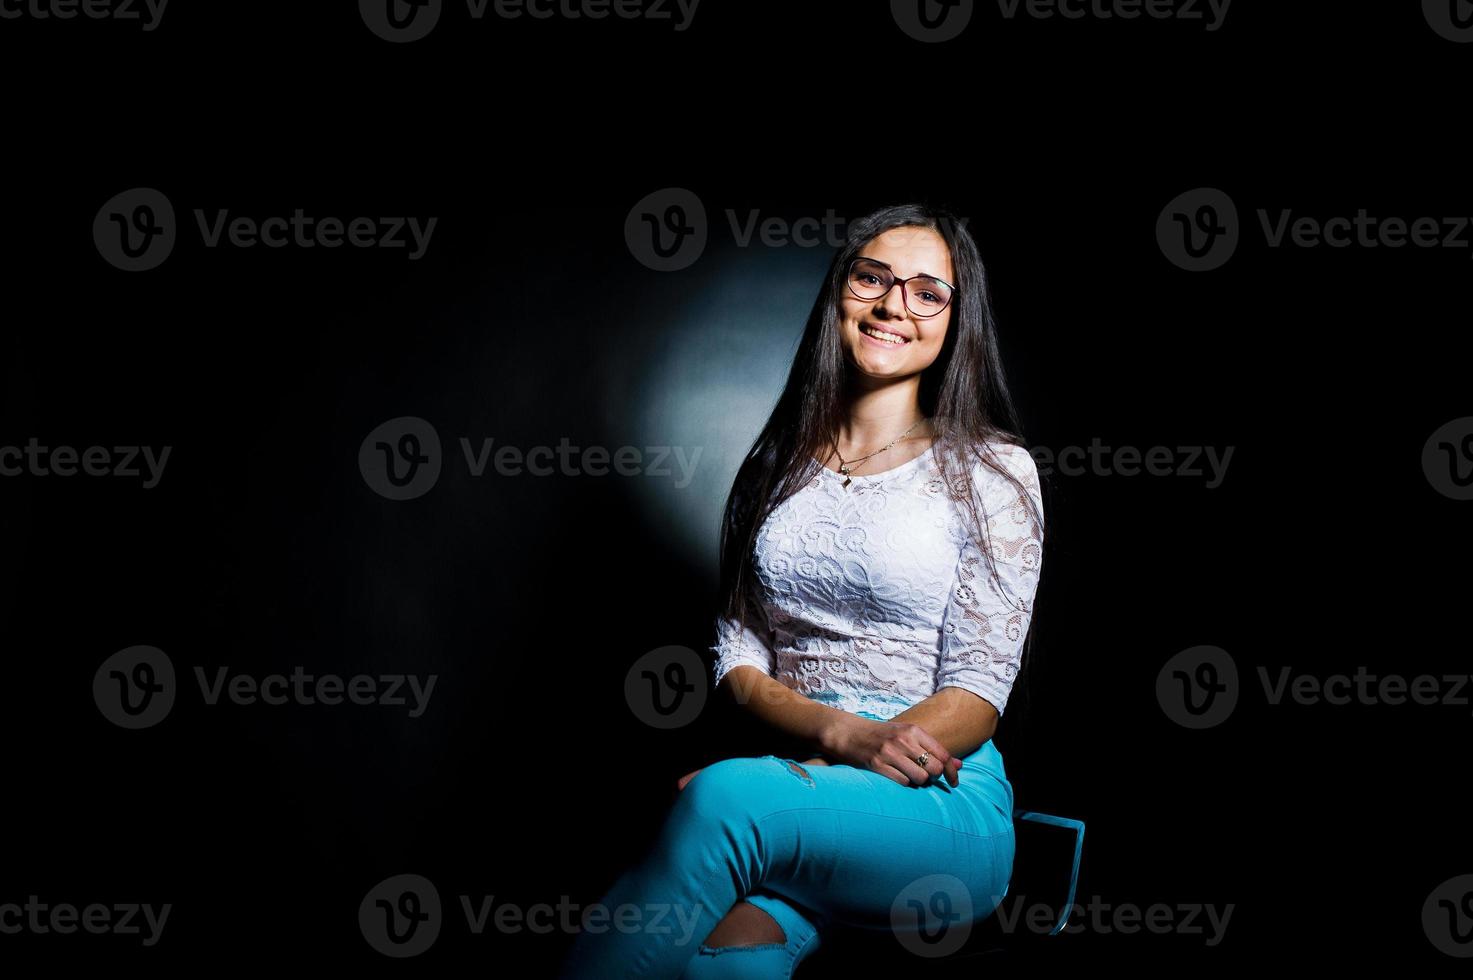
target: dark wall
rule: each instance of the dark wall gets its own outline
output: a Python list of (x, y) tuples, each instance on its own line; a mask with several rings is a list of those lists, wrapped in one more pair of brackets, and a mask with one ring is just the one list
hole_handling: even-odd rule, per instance
[[(1257, 963), (1277, 948), (1335, 966), (1375, 956), (1445, 970), (1472, 920), (1433, 892), (1473, 868), (1459, 794), (1468, 729), (1464, 617), (1470, 503), (1452, 475), (1472, 468), (1468, 391), (1469, 194), (1458, 137), (1471, 47), (1443, 37), (1420, 9), (1351, 13), (1337, 5), (1233, 5), (1222, 20), (1033, 17), (979, 4), (961, 37), (929, 44), (907, 35), (884, 3), (708, 4), (684, 28), (651, 19), (474, 20), (453, 4), (426, 38), (390, 44), (350, 7), (169, 6), (158, 24), (24, 15), (0, 21), (7, 108), (0, 447), (106, 447), (109, 474), (133, 446), (170, 451), (159, 477), (21, 472), (0, 477), (0, 654), (6, 670), (4, 852), (0, 902), (173, 905), (156, 945), (128, 935), (0, 933), (0, 959), (135, 961), (214, 968), (307, 962), (378, 971), (399, 966), (365, 943), (357, 908), (390, 875), (425, 875), (446, 907), (440, 940), (407, 968), (552, 967), (570, 936), (468, 930), (459, 899), (589, 904), (652, 837), (683, 773), (723, 756), (773, 749), (719, 698), (677, 729), (657, 728), (624, 683), (634, 661), (663, 646), (703, 652), (713, 637), (716, 521), (737, 462), (769, 411), (836, 240), (742, 243), (730, 221), (774, 219), (781, 235), (919, 198), (966, 214), (993, 277), (1004, 356), (1029, 443), (1044, 452), (1099, 445), (1099, 469), (1049, 474), (1050, 535), (1032, 659), (997, 736), (1021, 805), (1088, 821), (1080, 896), (1119, 906), (1235, 906), (1219, 944), (1182, 929), (1057, 937), (1095, 962)], [(196, 218), (289, 216), (315, 217), (435, 221), (422, 255), (406, 247), (208, 246)], [(408, 705), (208, 702), (197, 677), (279, 674), (436, 678), (422, 714)], [(460, 440), (473, 446), (634, 448), (638, 473), (472, 474)], [(139, 645), (161, 651), (176, 674), (167, 715), (133, 730), (109, 716), (110, 656)], [(397, 499), (363, 443), (380, 425), (419, 418), (440, 440), (438, 476), (413, 499)], [(1441, 247), (1270, 243), (1279, 220), (1354, 218), (1378, 218), (1433, 219)], [(109, 215), (138, 216), (136, 188), (154, 188), (173, 209), (174, 243), (152, 268), (129, 271)], [(1390, 704), (1371, 687), (1342, 704), (1296, 702), (1292, 690), (1363, 668), (1375, 677), (1433, 675), (1439, 704)], [(659, 270), (639, 214), (665, 218), (674, 187), (694, 195), (706, 246), (680, 269)], [(1174, 213), (1194, 221), (1205, 188), (1237, 243), (1214, 269), (1193, 271)], [(1183, 709), (1174, 672), (1229, 685), (1236, 707), (1203, 728)], [(1127, 474), (1129, 450), (1168, 449), (1170, 475)], [(1238, 679), (1199, 667), (1201, 646), (1225, 650)], [(1204, 453), (1232, 451), (1216, 480)]]

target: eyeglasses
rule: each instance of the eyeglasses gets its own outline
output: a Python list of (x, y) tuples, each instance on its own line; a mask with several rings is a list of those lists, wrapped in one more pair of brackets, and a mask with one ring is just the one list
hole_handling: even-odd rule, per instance
[(908, 313), (917, 317), (929, 317), (937, 315), (948, 306), (955, 290), (953, 286), (933, 276), (919, 275), (906, 278), (896, 277), (886, 265), (876, 260), (861, 256), (851, 260), (846, 276), (848, 287), (856, 297), (866, 300), (877, 300), (887, 295), (897, 282), (901, 285), (902, 301)]

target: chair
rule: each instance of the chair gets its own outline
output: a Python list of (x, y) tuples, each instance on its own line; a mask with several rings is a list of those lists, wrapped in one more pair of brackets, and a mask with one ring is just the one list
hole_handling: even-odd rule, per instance
[[(1020, 951), (1041, 938), (1059, 934), (1066, 925), (1075, 900), (1082, 855), (1085, 823), (1081, 820), (1015, 807), (1013, 813), (1017, 844), (1012, 873), (1004, 890), (1002, 901), (991, 915), (974, 925), (963, 946), (954, 953), (930, 959), (905, 950), (888, 932), (850, 928), (839, 924), (832, 925), (818, 951), (800, 967), (797, 976), (818, 975), (810, 967), (810, 962), (818, 959), (820, 971), (846, 961), (872, 969), (880, 965), (902, 966), (941, 976), (955, 969), (948, 966), (982, 955)], [(1028, 927), (1028, 917), (1015, 906), (1022, 901), (1061, 910), (1047, 931), (1041, 935)], [(1014, 928), (1004, 927), (1004, 922), (1012, 923)], [(975, 963), (964, 968), (975, 971)]]
[[(1020, 892), (1012, 886), (1022, 877), (1027, 880), (1021, 892), (1056, 896), (1063, 891), (1059, 916), (1047, 934), (1056, 935), (1063, 929), (1075, 900), (1085, 828), (1084, 821), (1015, 807), (1012, 813), (1019, 838), (1012, 875), (1004, 891), (1004, 899)], [(1034, 834), (1035, 839), (1025, 848), (1023, 823), (1032, 823), (1044, 828), (1056, 828), (1045, 836)], [(1067, 866), (1067, 883), (1065, 887), (1063, 870)]]

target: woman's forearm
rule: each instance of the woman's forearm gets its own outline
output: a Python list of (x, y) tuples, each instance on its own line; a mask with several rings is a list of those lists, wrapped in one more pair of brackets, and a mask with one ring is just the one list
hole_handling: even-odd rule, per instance
[(793, 690), (755, 667), (740, 665), (731, 669), (723, 679), (723, 686), (728, 687), (732, 698), (772, 728), (802, 743), (815, 753), (826, 750), (828, 735), (847, 713), (820, 703)]
[(992, 704), (971, 691), (955, 687), (943, 687), (932, 695), (913, 705), (890, 719), (894, 722), (906, 722), (917, 724), (933, 737), (942, 743), (953, 756), (964, 757), (975, 751), (993, 736), (1000, 716)]

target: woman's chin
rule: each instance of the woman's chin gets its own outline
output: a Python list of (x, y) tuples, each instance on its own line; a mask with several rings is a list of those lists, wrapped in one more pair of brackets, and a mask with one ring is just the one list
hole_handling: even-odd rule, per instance
[(877, 380), (888, 380), (908, 376), (916, 372), (907, 367), (907, 358), (881, 356), (877, 357), (864, 355), (850, 357), (851, 365), (861, 374)]

